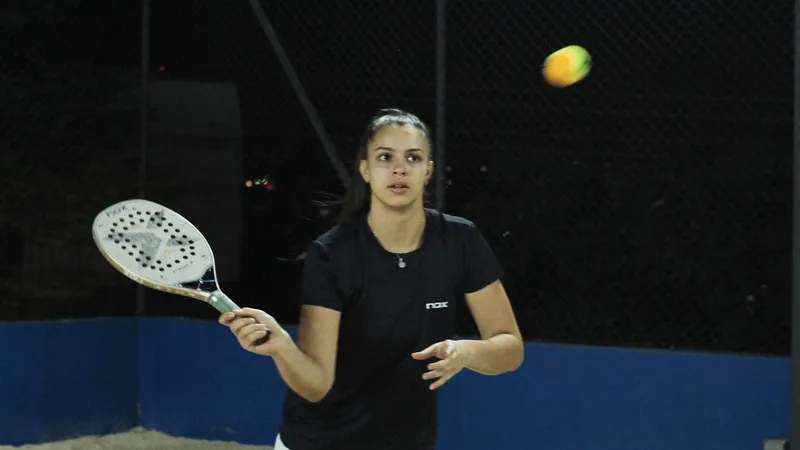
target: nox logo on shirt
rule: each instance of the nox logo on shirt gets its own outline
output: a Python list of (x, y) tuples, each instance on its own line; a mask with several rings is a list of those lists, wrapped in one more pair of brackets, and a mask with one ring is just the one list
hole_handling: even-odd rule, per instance
[(448, 302), (436, 302), (434, 303), (426, 303), (426, 309), (434, 309), (447, 308), (448, 306)]

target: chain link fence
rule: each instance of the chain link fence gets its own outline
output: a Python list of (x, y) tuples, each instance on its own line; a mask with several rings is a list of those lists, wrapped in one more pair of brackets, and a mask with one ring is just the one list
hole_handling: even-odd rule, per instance
[[(416, 111), (435, 130), (438, 106), (445, 107), (446, 147), (446, 211), (477, 221), (506, 267), (506, 282), (526, 338), (540, 341), (781, 354), (789, 353), (792, 177), (793, 12), (791, 2), (704, 2), (684, 5), (601, 0), (555, 2), (462, 0), (447, 2), (446, 102), (437, 106), (436, 1), (348, 0), (328, 3), (309, 0), (263, 0), (259, 3), (334, 147), (335, 157), (351, 168), (357, 139), (372, 112), (384, 106)], [(49, 271), (43, 264), (67, 253), (46, 243), (66, 232), (65, 247), (93, 249), (84, 225), (104, 205), (136, 193), (140, 5), (131, 8), (74, 0), (52, 8), (19, 2), (0, 15), (12, 38), (1, 42), (2, 147), (20, 151), (2, 153), (4, 170), (2, 235), (11, 255), (4, 268), (3, 280), (22, 280), (29, 270), (27, 288), (3, 282), (3, 317), (38, 318), (98, 308), (98, 304), (78, 300), (102, 287), (88, 285), (79, 292), (31, 292)], [(243, 179), (268, 177), (276, 189), (243, 192), (242, 272), (237, 280), (222, 280), (231, 296), (253, 298), (254, 307), (270, 308), (281, 321), (297, 320), (291, 305), (303, 262), (288, 262), (312, 236), (329, 226), (330, 211), (314, 206), (321, 194), (342, 194), (342, 186), (315, 127), (249, 1), (189, 0), (182, 2), (151, 2), (151, 85), (174, 82), (225, 83), (236, 86), (243, 130)], [(540, 64), (549, 53), (572, 43), (588, 48), (595, 64), (589, 77), (575, 86), (558, 90), (543, 83)], [(148, 301), (151, 313), (186, 313), (186, 301)], [(169, 167), (148, 167), (148, 192), (159, 198), (159, 171)], [(74, 253), (75, 267), (101, 258)], [(110, 272), (118, 282), (114, 288), (131, 284)]]
[[(787, 354), (789, 349), (792, 147), (792, 10), (789, 2), (767, 4), (714, 2), (682, 6), (600, 1), (549, 2), (468, 0), (447, 3), (446, 129), (447, 160), (447, 211), (473, 219), (482, 227), (506, 266), (508, 285), (526, 337), (544, 341)], [(435, 126), (435, 2), (351, 1), (312, 7), (302, 2), (262, 1), (323, 120), (347, 159), (368, 113), (382, 105), (410, 107)], [(541, 80), (541, 63), (548, 53), (570, 44), (584, 45), (594, 56), (594, 71), (584, 82), (566, 89), (551, 88)]]
[[(533, 2), (513, 0), (500, 3), (468, 0), (448, 4), (448, 153), (454, 182), (448, 191), (449, 210), (473, 218), (484, 226), (508, 268), (508, 282), (527, 336), (550, 341), (789, 354), (792, 174), (792, 2), (752, 3), (708, 2), (681, 5), (618, 1)], [(568, 89), (551, 88), (540, 80), (540, 63), (551, 51), (572, 44), (584, 45), (594, 56), (594, 70), (586, 80)]]

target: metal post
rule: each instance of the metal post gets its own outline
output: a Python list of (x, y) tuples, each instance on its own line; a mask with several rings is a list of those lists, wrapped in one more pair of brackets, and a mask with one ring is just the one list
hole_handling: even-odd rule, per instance
[(794, 92), (794, 130), (793, 153), (794, 158), (793, 169), (793, 209), (792, 246), (792, 298), (791, 355), (791, 393), (790, 444), (795, 447), (800, 446), (800, 121), (798, 121), (798, 107), (800, 107), (800, 63), (798, 59), (800, 55), (800, 1), (795, 1), (795, 23), (794, 27), (795, 35)]
[[(140, 139), (138, 193), (140, 198), (146, 198), (148, 134), (149, 81), (150, 39), (150, 0), (142, 0), (141, 39), (141, 81), (140, 104)], [(145, 307), (145, 289), (142, 285), (137, 284), (136, 316), (143, 316)]]
[(276, 56), (285, 71), (286, 75), (320, 140), (323, 148), (335, 170), (338, 174), (343, 186), (347, 188), (350, 182), (350, 177), (344, 165), (339, 158), (332, 140), (325, 128), (317, 111), (305, 90), (294, 67), (282, 46), (275, 30), (258, 0), (248, 0), (262, 29), (265, 33)]
[(443, 213), (445, 206), (446, 176), (446, 161), (445, 157), (446, 151), (445, 143), (446, 137), (446, 16), (446, 0), (437, 0), (436, 59), (436, 119), (435, 170), (436, 208)]

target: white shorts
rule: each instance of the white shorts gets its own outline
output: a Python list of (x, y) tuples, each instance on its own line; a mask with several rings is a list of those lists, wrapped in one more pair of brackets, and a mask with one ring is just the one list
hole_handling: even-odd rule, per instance
[(274, 450), (290, 450), (285, 446), (281, 440), (280, 435), (278, 433), (274, 447)]

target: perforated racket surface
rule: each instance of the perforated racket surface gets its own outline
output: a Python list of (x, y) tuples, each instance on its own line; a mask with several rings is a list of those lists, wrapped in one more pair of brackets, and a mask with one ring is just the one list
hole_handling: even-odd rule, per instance
[[(222, 313), (240, 309), (218, 286), (214, 257), (209, 243), (195, 226), (173, 210), (148, 200), (132, 199), (111, 205), (97, 215), (92, 226), (93, 238), (101, 253), (110, 264), (123, 274), (134, 281), (150, 288), (203, 301), (214, 307)], [(266, 341), (262, 338), (259, 343)]]

